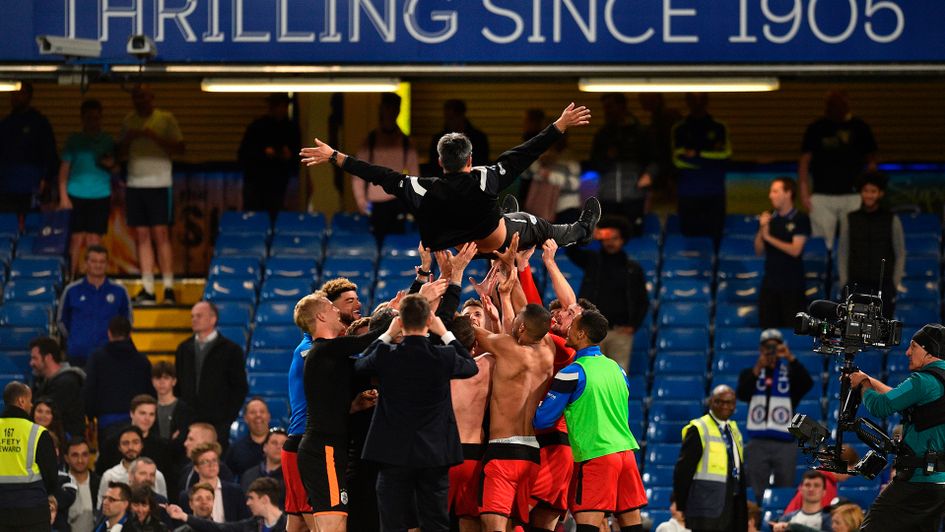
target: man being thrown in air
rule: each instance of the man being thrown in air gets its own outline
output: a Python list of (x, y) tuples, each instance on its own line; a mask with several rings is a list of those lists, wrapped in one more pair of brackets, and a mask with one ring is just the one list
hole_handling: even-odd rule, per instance
[(402, 199), (417, 219), (423, 244), (433, 250), (440, 250), (475, 241), (481, 254), (505, 248), (515, 233), (519, 234), (521, 250), (541, 244), (550, 237), (560, 246), (587, 243), (590, 239), (602, 212), (597, 198), (588, 198), (578, 222), (571, 224), (553, 224), (524, 212), (501, 213), (496, 194), (508, 186), (546, 150), (557, 142), (568, 128), (588, 125), (591, 112), (585, 107), (571, 103), (556, 121), (530, 140), (500, 155), (494, 165), (472, 167), (472, 146), (465, 134), (449, 133), (440, 138), (438, 145), (439, 162), (445, 177), (418, 177), (405, 175), (386, 168), (372, 165), (340, 152), (315, 138), (315, 146), (301, 149), (302, 162), (309, 166), (330, 162), (347, 172), (383, 187), (385, 191)]

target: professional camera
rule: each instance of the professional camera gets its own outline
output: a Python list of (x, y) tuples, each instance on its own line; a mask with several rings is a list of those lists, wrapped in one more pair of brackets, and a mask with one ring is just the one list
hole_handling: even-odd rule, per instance
[(824, 354), (840, 354), (852, 349), (858, 351), (868, 347), (888, 348), (899, 344), (901, 340), (902, 322), (886, 319), (882, 313), (882, 301), (880, 296), (865, 294), (850, 294), (843, 304), (825, 300), (817, 300), (811, 303), (807, 313), (801, 312), (795, 316), (795, 334), (815, 337), (814, 351)]

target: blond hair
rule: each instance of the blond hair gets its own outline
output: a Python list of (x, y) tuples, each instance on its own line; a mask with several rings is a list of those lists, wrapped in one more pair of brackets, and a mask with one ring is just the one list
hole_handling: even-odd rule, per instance
[(864, 515), (862, 509), (857, 505), (853, 503), (849, 503), (838, 506), (838, 507), (831, 511), (831, 517), (836, 516), (845, 524), (848, 530), (854, 531), (859, 529), (864, 519)]
[(321, 310), (324, 304), (331, 304), (325, 297), (317, 293), (313, 293), (305, 296), (298, 301), (295, 307), (293, 316), (295, 324), (303, 331), (313, 335), (314, 327), (315, 313)]

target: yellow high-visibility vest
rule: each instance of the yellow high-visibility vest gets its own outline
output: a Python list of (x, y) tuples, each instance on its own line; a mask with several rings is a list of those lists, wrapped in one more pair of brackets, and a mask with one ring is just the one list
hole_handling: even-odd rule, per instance
[(46, 429), (41, 426), (26, 419), (9, 417), (0, 419), (0, 484), (28, 484), (42, 481), (42, 475), (36, 460), (37, 447), (40, 436)]

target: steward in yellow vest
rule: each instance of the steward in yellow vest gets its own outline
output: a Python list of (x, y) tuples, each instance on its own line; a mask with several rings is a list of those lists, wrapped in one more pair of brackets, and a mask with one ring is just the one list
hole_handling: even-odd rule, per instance
[(729, 420), (735, 408), (736, 400), (734, 391), (728, 386), (720, 385), (714, 389), (710, 399), (710, 413), (693, 420), (682, 429), (683, 442), (674, 472), (674, 492), (677, 509), (684, 514), (687, 527), (694, 531), (722, 531), (743, 532), (747, 530), (747, 506), (745, 477), (742, 470), (743, 462), (743, 448), (741, 435), (734, 421)]
[(27, 413), (32, 407), (32, 394), (30, 388), (19, 382), (8, 383), (3, 392), (4, 409), (0, 416), (0, 526), (5, 531), (50, 531), (50, 516), (48, 496), (55, 493), (57, 486), (57, 461), (53, 441), (45, 429), (31, 421)]

